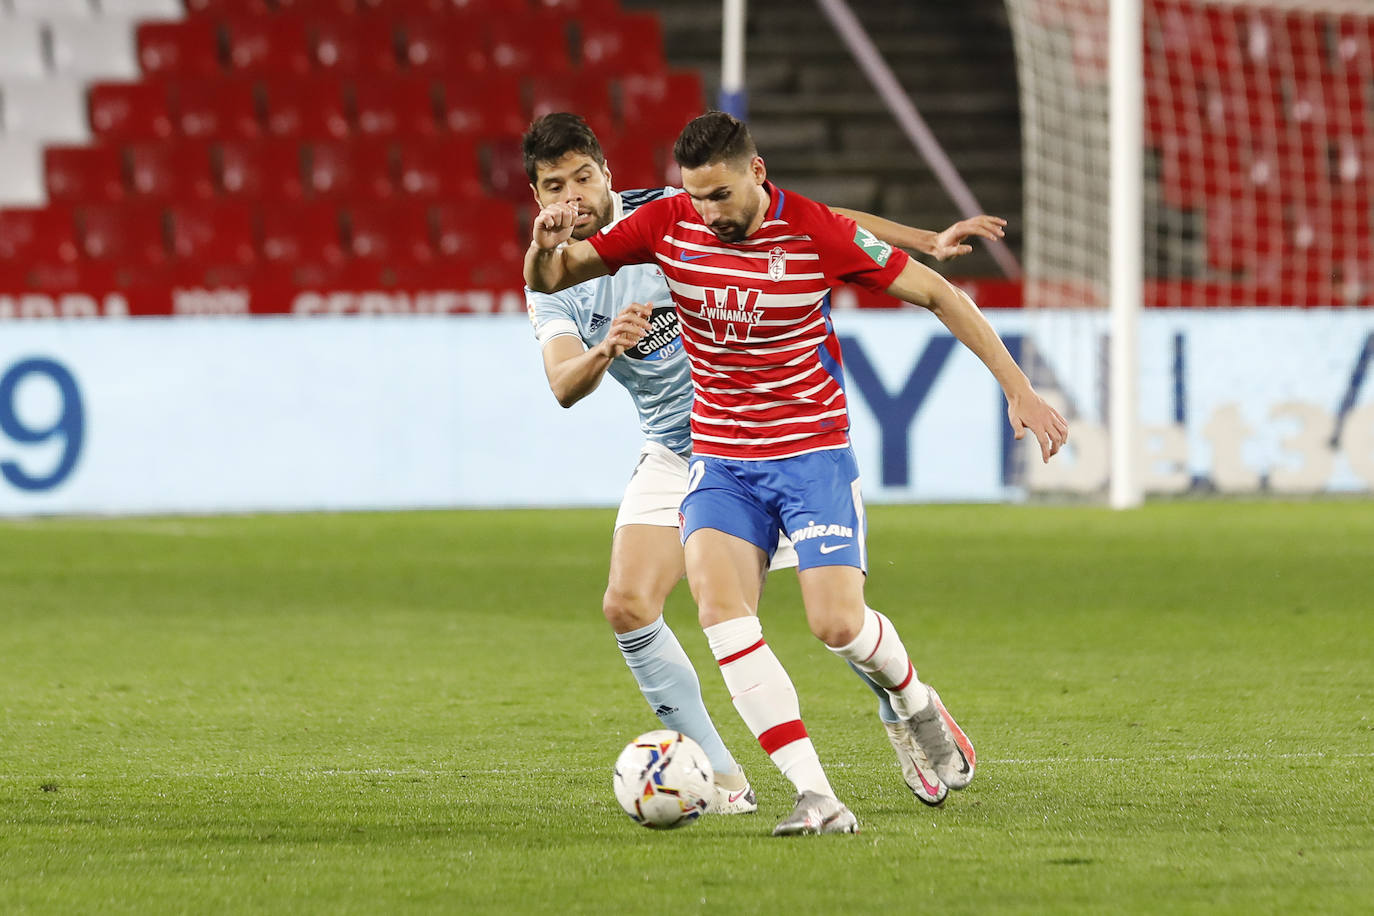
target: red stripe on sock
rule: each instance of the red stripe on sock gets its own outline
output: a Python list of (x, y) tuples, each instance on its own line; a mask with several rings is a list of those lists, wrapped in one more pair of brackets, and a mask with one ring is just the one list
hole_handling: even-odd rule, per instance
[(722, 667), (743, 657), (764, 646), (766, 641), (761, 638), (754, 644), (740, 651), (718, 660), (718, 664)]
[(881, 644), (883, 634), (882, 617), (876, 615), (879, 625), (878, 637), (874, 648), (867, 657), (864, 658), (860, 664), (868, 662), (876, 653)]
[(807, 738), (808, 734), (802, 721), (798, 719), (777, 725), (764, 731), (758, 738), (759, 743), (763, 750), (770, 755), (781, 748), (795, 741)]
[(897, 691), (903, 690), (911, 681), (915, 676), (914, 665), (908, 660), (908, 672), (906, 677), (901, 683), (890, 689)]

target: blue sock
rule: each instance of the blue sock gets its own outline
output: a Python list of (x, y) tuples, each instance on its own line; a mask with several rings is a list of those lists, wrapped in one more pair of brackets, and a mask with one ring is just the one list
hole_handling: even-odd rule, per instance
[(716, 773), (727, 774), (735, 772), (738, 766), (719, 735), (704, 705), (696, 672), (673, 632), (661, 617), (647, 626), (615, 636), (619, 647), (652, 710), (664, 726), (680, 732), (695, 740), (705, 750)]
[(889, 724), (894, 724), (901, 720), (891, 705), (889, 695), (886, 689), (877, 684), (850, 661), (849, 665), (856, 675), (877, 695), (879, 702), (878, 714), (882, 721)]

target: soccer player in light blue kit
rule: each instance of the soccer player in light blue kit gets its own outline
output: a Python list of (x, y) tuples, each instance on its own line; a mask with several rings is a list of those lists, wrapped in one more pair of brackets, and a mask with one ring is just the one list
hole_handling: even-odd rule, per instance
[[(693, 738), (707, 751), (716, 774), (717, 794), (709, 810), (714, 813), (747, 813), (756, 810), (755, 794), (718, 733), (702, 701), (699, 682), (684, 650), (662, 617), (666, 597), (686, 572), (678, 528), (678, 507), (687, 488), (692, 390), (689, 368), (678, 330), (678, 317), (660, 269), (639, 264), (551, 295), (527, 291), (527, 304), (551, 389), (562, 406), (569, 407), (593, 391), (607, 373), (630, 391), (646, 441), (618, 512), (603, 612), (646, 700), (662, 723)], [(573, 239), (590, 237), (644, 204), (679, 191), (670, 187), (614, 193), (609, 168), (595, 135), (580, 116), (560, 112), (537, 119), (523, 139), (524, 164), (539, 206), (580, 199)], [(985, 215), (962, 221), (939, 234), (911, 228), (862, 213), (841, 211), (887, 242), (927, 252), (941, 259), (969, 252), (965, 237), (999, 238), (1005, 221)], [(855, 669), (880, 699), (879, 712), (912, 792), (925, 804), (939, 804), (948, 792), (925, 760), (914, 754), (884, 690)], [(796, 566), (795, 554), (784, 540), (771, 567)]]

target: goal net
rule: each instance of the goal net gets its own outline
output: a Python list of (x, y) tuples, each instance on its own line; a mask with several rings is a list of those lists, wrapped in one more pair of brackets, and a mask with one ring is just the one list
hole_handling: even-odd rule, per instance
[[(1143, 0), (1145, 306), (1319, 306), (1374, 305), (1374, 3), (1368, 0)], [(1022, 106), (1025, 179), (1025, 295), (1027, 307), (1105, 308), (1108, 300), (1108, 0), (1006, 0), (1015, 38)]]

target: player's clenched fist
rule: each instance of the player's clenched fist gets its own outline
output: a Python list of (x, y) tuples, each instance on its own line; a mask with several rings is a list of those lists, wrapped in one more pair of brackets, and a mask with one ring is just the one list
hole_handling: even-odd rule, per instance
[(649, 333), (652, 306), (647, 304), (632, 303), (617, 315), (611, 323), (606, 337), (600, 345), (608, 358), (615, 358), (640, 342)]
[(540, 249), (551, 250), (570, 239), (578, 214), (578, 203), (574, 201), (565, 201), (551, 204), (541, 209), (534, 221), (533, 242)]

